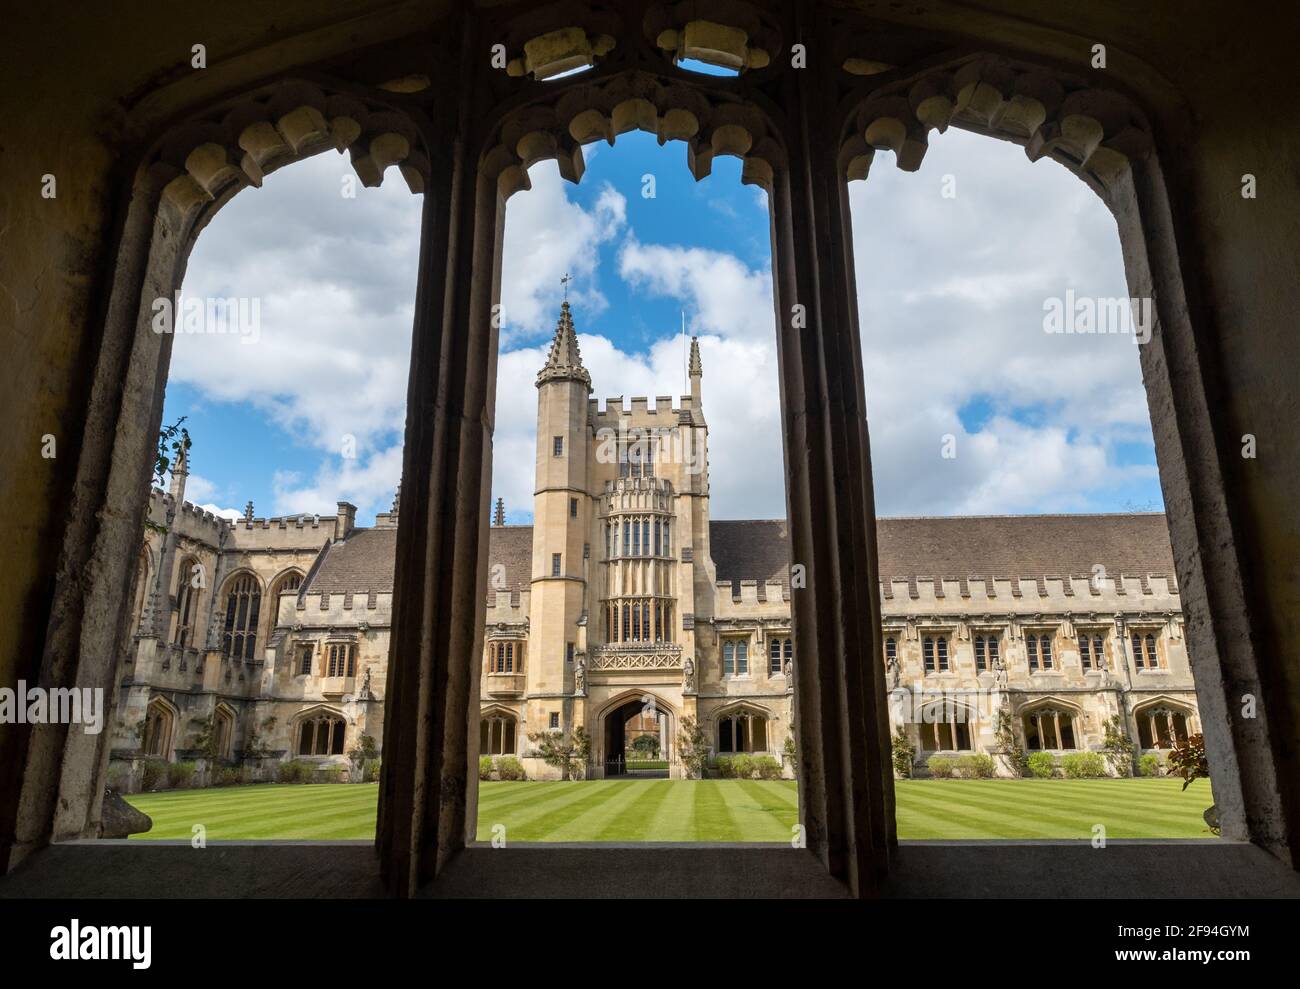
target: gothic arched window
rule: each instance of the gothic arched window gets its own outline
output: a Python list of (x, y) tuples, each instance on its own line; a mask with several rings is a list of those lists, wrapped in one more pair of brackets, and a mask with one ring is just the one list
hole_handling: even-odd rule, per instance
[(763, 715), (745, 710), (720, 718), (718, 724), (718, 753), (742, 753), (763, 752), (767, 750), (767, 718)]
[(191, 646), (193, 639), (193, 626), (197, 618), (199, 593), (202, 585), (202, 567), (193, 557), (187, 557), (182, 563), (178, 574), (176, 616), (173, 643), (182, 647)]
[(345, 748), (346, 725), (341, 716), (324, 713), (300, 721), (298, 733), (298, 755), (343, 755)]
[(260, 588), (255, 577), (250, 574), (236, 576), (228, 586), (226, 601), (225, 627), (223, 637), (223, 652), (227, 657), (245, 660), (253, 660), (255, 653), (261, 596)]
[(1031, 750), (1068, 749), (1076, 749), (1072, 714), (1050, 707), (1042, 707), (1026, 713), (1023, 718), (1023, 724), (1026, 740), (1026, 747)]
[(491, 714), (480, 721), (480, 755), (505, 755), (514, 754), (516, 750), (516, 722), (513, 717), (503, 714)]

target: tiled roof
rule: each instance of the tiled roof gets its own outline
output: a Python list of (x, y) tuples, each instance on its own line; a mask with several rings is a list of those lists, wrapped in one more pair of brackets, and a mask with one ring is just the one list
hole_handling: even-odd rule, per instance
[[(393, 587), (397, 528), (358, 528), (345, 541), (328, 545), (323, 558), (305, 582), (301, 594), (363, 592), (391, 593)], [(490, 528), (489, 557), (489, 580), (496, 564), (505, 566), (506, 590), (527, 590), (531, 578), (532, 526), (506, 526)]]
[(328, 543), (323, 557), (305, 582), (300, 594), (361, 592), (370, 591), (385, 593), (392, 592), (397, 529), (393, 528), (360, 528), (353, 531), (345, 541)]
[[(1173, 576), (1173, 561), (1165, 516), (1160, 513), (1135, 514), (884, 518), (878, 520), (878, 553), (881, 578), (1029, 578), (1091, 575), (1099, 563), (1110, 574)], [(710, 541), (719, 581), (737, 580), (788, 579), (788, 534), (785, 520), (711, 521)]]
[(783, 519), (775, 520), (710, 521), (710, 547), (719, 582), (744, 580), (767, 581), (779, 581), (788, 592), (790, 553), (787, 522)]
[[(1090, 576), (1098, 563), (1111, 575), (1173, 576), (1173, 561), (1164, 514), (1136, 514), (886, 518), (878, 520), (878, 548), (881, 579), (949, 578), (960, 579)], [(775, 580), (788, 584), (790, 558), (788, 528), (784, 520), (711, 521), (710, 542), (718, 580)], [(310, 575), (303, 592), (392, 591), (396, 529), (356, 529), (347, 541), (330, 545), (314, 574)], [(497, 564), (505, 567), (506, 590), (527, 590), (531, 579), (532, 525), (489, 527), (489, 580)]]
[[(517, 525), (489, 527), (489, 594), (494, 590), (528, 590), (531, 578), (533, 526)], [(496, 565), (505, 567), (505, 587), (491, 587)]]
[(1090, 576), (1098, 564), (1109, 574), (1173, 576), (1173, 560), (1166, 519), (1162, 513), (1136, 514), (1009, 516), (934, 518), (896, 518), (881, 520), (878, 535), (881, 576), (974, 577), (1011, 577)]

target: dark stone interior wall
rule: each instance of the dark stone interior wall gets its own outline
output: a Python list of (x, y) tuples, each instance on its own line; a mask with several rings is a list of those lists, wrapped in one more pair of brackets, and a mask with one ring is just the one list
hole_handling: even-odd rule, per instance
[[(85, 411), (133, 160), (170, 119), (290, 68), (334, 59), (379, 42), (431, 30), (448, 4), (362, 0), (342, 14), (312, 0), (237, 0), (217, 6), (120, 7), (91, 16), (78, 3), (29, 4), (6, 15), (6, 56), (0, 63), (0, 411), (0, 500), (6, 516), (0, 547), (0, 592), (12, 619), (0, 624), (0, 686), (37, 678), (61, 536), (70, 513), (95, 510), (70, 499)], [(1200, 339), (1219, 378), (1212, 384), (1220, 458), (1229, 479), (1265, 688), (1273, 710), (1273, 740), (1283, 779), (1300, 780), (1296, 727), (1300, 724), (1300, 580), (1295, 561), (1300, 558), (1300, 453), (1295, 386), (1300, 344), (1295, 328), (1300, 302), (1300, 129), (1294, 95), (1294, 23), (1285, 5), (1244, 12), (1239, 4), (1158, 0), (1137, 10), (1118, 1), (1052, 5), (1016, 0), (953, 3), (920, 0), (905, 11), (870, 4), (870, 14), (933, 29), (951, 37), (997, 38), (999, 47), (1085, 70), (1092, 43), (1108, 44), (1110, 74), (1146, 108), (1172, 153), (1163, 155), (1190, 300), (1204, 305)], [(26, 730), (0, 725), (0, 854), (9, 837)], [(191, 45), (207, 45), (208, 69), (190, 69)], [(1245, 201), (1239, 191), (1246, 172), (1256, 177), (1259, 198)], [(1241, 436), (1256, 436), (1257, 459), (1240, 457)], [(39, 195), (44, 174), (57, 178), (57, 199)], [(57, 438), (57, 459), (41, 457), (42, 436)], [(1286, 793), (1294, 822), (1300, 796)]]

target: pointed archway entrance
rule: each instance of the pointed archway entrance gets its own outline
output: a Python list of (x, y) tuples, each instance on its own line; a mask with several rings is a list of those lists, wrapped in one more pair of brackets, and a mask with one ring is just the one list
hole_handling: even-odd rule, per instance
[(671, 738), (669, 713), (657, 705), (652, 695), (643, 697), (634, 697), (605, 713), (603, 722), (604, 742), (604, 777), (609, 778), (614, 776), (633, 778), (669, 778)]

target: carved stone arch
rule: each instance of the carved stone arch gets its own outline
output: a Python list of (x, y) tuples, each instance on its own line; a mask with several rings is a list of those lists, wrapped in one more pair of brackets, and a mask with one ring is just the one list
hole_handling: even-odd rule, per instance
[(220, 702), (214, 707), (212, 729), (214, 734), (216, 759), (230, 759), (233, 754), (233, 746), (238, 720), (238, 715), (230, 705), (224, 702)]
[(1021, 144), (1032, 162), (1049, 156), (1069, 168), (1110, 204), (1110, 194), (1134, 160), (1144, 160), (1154, 149), (1150, 126), (1140, 109), (1120, 93), (1096, 87), (1083, 77), (992, 54), (973, 54), (925, 67), (856, 97), (846, 105), (840, 157), (847, 178), (865, 179), (877, 150), (892, 150), (899, 168), (915, 172), (923, 161), (930, 131), (945, 132), (950, 125)]
[(1078, 704), (1055, 695), (1030, 698), (1017, 707), (1016, 716), (1020, 729), (1024, 733), (1026, 747), (1030, 749), (1083, 749), (1081, 733), (1083, 710)]
[(1162, 694), (1138, 701), (1133, 708), (1132, 717), (1137, 729), (1137, 736), (1134, 740), (1140, 749), (1169, 749), (1177, 741), (1185, 740), (1188, 736), (1200, 733), (1197, 724), (1197, 712), (1195, 704), (1166, 694)]
[(161, 694), (155, 694), (147, 704), (141, 740), (141, 750), (145, 756), (170, 761), (175, 750), (178, 738), (177, 729), (180, 722), (179, 709)]
[(255, 583), (259, 593), (265, 593), (267, 584), (255, 570), (248, 566), (241, 565), (239, 568), (226, 575), (220, 587), (219, 597), (223, 597), (228, 594), (237, 581), (244, 578), (249, 578)]
[(595, 718), (597, 722), (601, 721), (612, 712), (634, 701), (644, 702), (644, 698), (648, 697), (652, 699), (656, 710), (664, 711), (672, 718), (676, 718), (678, 714), (677, 708), (653, 690), (647, 689), (629, 688), (612, 697), (603, 703), (595, 712)]
[(247, 661), (255, 660), (258, 640), (264, 623), (262, 613), (266, 605), (265, 585), (260, 576), (251, 568), (243, 566), (228, 575), (223, 582), (214, 607), (214, 618), (220, 637), (220, 646), (224, 656)]
[(713, 712), (709, 719), (711, 746), (719, 754), (759, 752), (768, 752), (772, 750), (770, 724), (774, 720), (772, 712), (761, 705), (749, 700), (740, 700), (731, 703)]
[(521, 752), (522, 732), (522, 720), (519, 712), (502, 704), (490, 704), (480, 710), (478, 720), (479, 756), (517, 755)]
[(291, 720), (290, 741), (290, 753), (295, 756), (337, 756), (346, 754), (346, 744), (348, 725), (347, 717), (339, 708), (324, 704), (315, 704), (295, 714)]
[(771, 111), (752, 100), (717, 93), (692, 80), (668, 79), (637, 68), (552, 93), (505, 113), (492, 130), (480, 160), (480, 174), (496, 181), (501, 200), (531, 187), (527, 170), (538, 161), (554, 158), (564, 179), (577, 183), (586, 169), (582, 146), (598, 139), (613, 145), (618, 135), (633, 129), (654, 134), (660, 144), (679, 139), (688, 144), (688, 166), (697, 181), (709, 175), (716, 155), (732, 155), (742, 160), (742, 182), (770, 189), (774, 171), (785, 166), (786, 156)]

